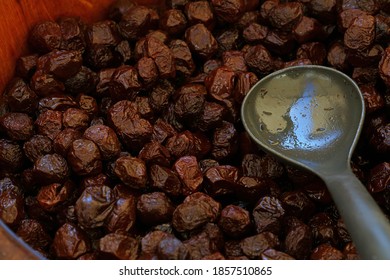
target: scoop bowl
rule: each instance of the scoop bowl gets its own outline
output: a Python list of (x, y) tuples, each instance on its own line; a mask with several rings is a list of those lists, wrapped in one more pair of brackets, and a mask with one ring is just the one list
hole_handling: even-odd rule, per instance
[(356, 83), (345, 74), (329, 67), (309, 65), (286, 68), (275, 72), (263, 78), (249, 91), (244, 100), (241, 109), (241, 115), (243, 124), (250, 137), (265, 151), (288, 163), (315, 173), (325, 182), (360, 254), (363, 259), (390, 259), (390, 223), (366, 189), (353, 173), (350, 166), (351, 157), (360, 135), (364, 120), (365, 112), (364, 99)]

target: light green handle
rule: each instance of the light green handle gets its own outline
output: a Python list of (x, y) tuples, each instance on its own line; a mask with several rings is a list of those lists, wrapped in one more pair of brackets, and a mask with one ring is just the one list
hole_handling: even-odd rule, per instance
[(390, 223), (379, 207), (363, 185), (356, 177), (350, 169), (348, 169), (339, 174), (322, 176), (344, 221), (362, 259), (390, 259)]

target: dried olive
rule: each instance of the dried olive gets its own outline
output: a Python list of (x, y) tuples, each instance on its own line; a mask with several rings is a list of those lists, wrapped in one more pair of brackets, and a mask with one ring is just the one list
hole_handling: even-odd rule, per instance
[(46, 53), (60, 47), (62, 39), (61, 29), (59, 25), (52, 21), (44, 21), (34, 26), (30, 34), (29, 42), (32, 47), (41, 53)]
[(99, 250), (108, 256), (108, 258), (111, 258), (123, 260), (133, 260), (137, 258), (138, 254), (138, 250), (139, 244), (136, 239), (124, 234), (116, 233), (109, 233), (100, 239), (98, 244)]
[(7, 113), (0, 118), (0, 130), (4, 131), (8, 137), (12, 140), (17, 141), (25, 141), (33, 136), (33, 121), (31, 117), (24, 113)]
[(144, 194), (139, 197), (137, 203), (137, 216), (141, 222), (147, 225), (151, 225), (160, 224), (165, 222), (169, 222), (171, 220), (174, 209), (173, 205), (169, 198), (165, 194), (161, 192), (154, 192), (152, 193)]
[(113, 159), (119, 155), (121, 148), (120, 143), (114, 131), (110, 127), (103, 125), (95, 125), (91, 126), (85, 130), (83, 137), (94, 142), (98, 146), (103, 160), (108, 160)]
[(123, 183), (128, 186), (135, 189), (142, 189), (146, 187), (147, 179), (147, 171), (146, 166), (144, 161), (138, 158), (129, 156), (123, 156), (116, 159), (115, 165), (114, 172)]
[(69, 170), (67, 161), (61, 156), (57, 154), (47, 154), (37, 159), (34, 164), (34, 171), (36, 175), (37, 180), (43, 184), (59, 183), (63, 182), (68, 178), (69, 174)]
[(6, 90), (4, 94), (6, 102), (11, 111), (17, 112), (30, 113), (34, 113), (38, 105), (38, 97), (34, 91), (30, 88), (28, 84), (20, 78), (14, 78), (8, 85)]
[(251, 224), (251, 220), (250, 215), (248, 211), (238, 206), (234, 205), (229, 205), (222, 209), (220, 217), (218, 223), (219, 226), (225, 234), (231, 237), (238, 238), (244, 235), (250, 228)]
[(122, 186), (119, 185), (114, 188), (115, 203), (111, 211), (104, 221), (104, 225), (106, 229), (110, 232), (124, 232), (128, 231), (134, 227), (136, 222), (136, 197), (126, 189)]
[(210, 5), (209, 2), (205, 1), (193, 1), (195, 2), (190, 2), (185, 5), (185, 13), (187, 17), (190, 24), (193, 25), (198, 23), (202, 23), (211, 30), (213, 29), (215, 22), (214, 17), (214, 13), (213, 13)]
[(214, 220), (215, 220), (215, 212), (212, 205), (208, 200), (199, 198), (188, 200), (176, 207), (173, 213), (172, 223), (174, 228), (179, 232), (187, 232), (201, 227)]
[(212, 34), (203, 23), (198, 23), (188, 28), (185, 33), (185, 38), (188, 45), (191, 50), (198, 56), (202, 59), (207, 59), (216, 53), (218, 48), (218, 44), (216, 40)]
[(21, 220), (25, 217), (25, 214), (23, 202), (23, 195), (20, 188), (9, 178), (5, 178), (0, 181), (0, 217), (3, 222), (7, 225), (11, 227), (17, 226)]
[(203, 175), (199, 167), (198, 161), (197, 161), (196, 157), (192, 156), (183, 156), (178, 159), (174, 164), (174, 169), (177, 173), (182, 182), (182, 193), (185, 195), (193, 194), (201, 189), (203, 182)]
[(99, 227), (104, 225), (105, 220), (110, 214), (113, 210), (115, 203), (115, 196), (112, 190), (107, 186), (93, 186), (86, 188), (78, 199), (75, 204), (75, 212), (77, 219), (78, 223), (85, 228), (94, 228)]
[(277, 236), (272, 233), (268, 232), (264, 232), (259, 234), (251, 236), (241, 240), (240, 245), (242, 251), (248, 258), (252, 259), (260, 257), (262, 253), (268, 249), (276, 249), (280, 246), (280, 242)]
[(97, 145), (93, 142), (89, 140), (85, 139), (79, 139), (74, 141), (70, 146), (67, 156), (68, 161), (73, 171), (80, 176), (93, 175), (99, 174), (102, 170), (101, 154)]
[(59, 228), (55, 234), (52, 247), (56, 257), (62, 259), (76, 259), (90, 250), (90, 241), (84, 232), (78, 227), (72, 224), (66, 223)]

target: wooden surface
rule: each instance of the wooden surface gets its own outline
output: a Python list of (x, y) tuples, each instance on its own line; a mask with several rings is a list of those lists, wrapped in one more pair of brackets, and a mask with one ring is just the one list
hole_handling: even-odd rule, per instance
[[(27, 50), (26, 45), (27, 35), (32, 26), (38, 22), (50, 19), (55, 19), (60, 16), (80, 16), (85, 22), (92, 22), (104, 18), (107, 12), (107, 8), (115, 0), (0, 0), (0, 96), (2, 93), (7, 83), (13, 75), (15, 62), (18, 57)], [(5, 227), (0, 220), (0, 259), (7, 259), (11, 260), (24, 259), (38, 259), (37, 255), (28, 249), (24, 243)], [(137, 0), (139, 4), (151, 5), (155, 6), (161, 4), (164, 0)]]
[(0, 260), (33, 260), (42, 258), (40, 255), (34, 253), (28, 246), (28, 245), (21, 241), (17, 242), (13, 233), (0, 221)]

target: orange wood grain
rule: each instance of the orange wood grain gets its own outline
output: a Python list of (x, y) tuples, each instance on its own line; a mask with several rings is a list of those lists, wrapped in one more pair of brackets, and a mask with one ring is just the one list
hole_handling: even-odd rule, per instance
[[(33, 25), (39, 22), (45, 20), (58, 18), (60, 16), (78, 16), (87, 22), (92, 22), (104, 18), (108, 7), (116, 0), (5, 0), (0, 2), (0, 95), (2, 94), (7, 83), (12, 77), (14, 73), (15, 62), (20, 55), (26, 52), (27, 48), (26, 44), (27, 40), (27, 35)], [(4, 224), (0, 222), (0, 259), (16, 260), (17, 259), (37, 259), (36, 255), (24, 245), (20, 241)], [(157, 6), (161, 6), (164, 0), (138, 0), (138, 4)]]

